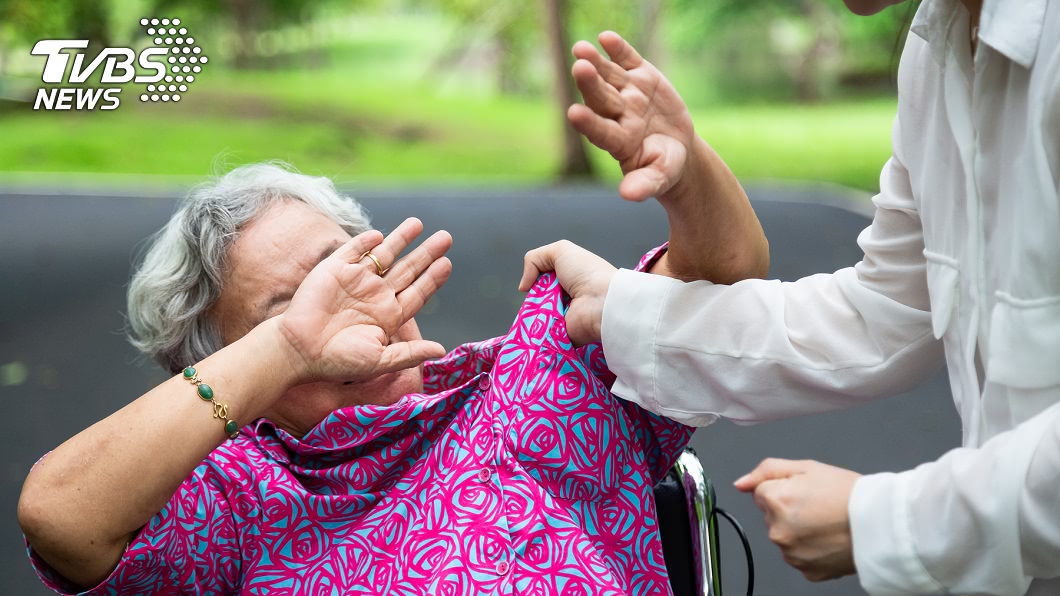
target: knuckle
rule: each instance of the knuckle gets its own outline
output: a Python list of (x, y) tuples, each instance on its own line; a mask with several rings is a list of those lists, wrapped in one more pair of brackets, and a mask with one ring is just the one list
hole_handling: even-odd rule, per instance
[(754, 489), (754, 494), (757, 499), (761, 499), (763, 502), (772, 503), (774, 499), (774, 488), (775, 482), (759, 479), (760, 481)]
[(832, 578), (830, 575), (821, 569), (815, 567), (811, 567), (807, 562), (800, 562), (800, 566), (797, 567), (806, 579), (811, 582), (822, 582)]
[(753, 495), (753, 501), (758, 508), (763, 512), (771, 515), (774, 511), (775, 505), (773, 498), (765, 489), (757, 489)]
[(752, 496), (752, 499), (754, 503), (760, 510), (765, 511), (768, 509), (768, 504), (764, 495), (759, 491), (755, 491)]
[(769, 530), (768, 537), (771, 542), (782, 548), (791, 548), (794, 544), (794, 535), (786, 529), (774, 527)]

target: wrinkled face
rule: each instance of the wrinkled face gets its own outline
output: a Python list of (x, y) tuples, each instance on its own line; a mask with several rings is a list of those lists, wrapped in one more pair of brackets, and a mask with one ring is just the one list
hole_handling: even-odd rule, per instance
[[(274, 203), (247, 225), (228, 252), (226, 276), (221, 297), (210, 313), (220, 325), (225, 345), (238, 340), (261, 322), (284, 312), (298, 287), (312, 268), (351, 238), (339, 225), (315, 209), (299, 201), (285, 200)], [(358, 383), (324, 382), (296, 386), (276, 402), (264, 416), (296, 436), (302, 436), (334, 410), (354, 404), (392, 404), (406, 394), (422, 391), (422, 369), (417, 367)], [(391, 340), (397, 342), (421, 338), (416, 322), (411, 319)]]
[(845, 6), (854, 13), (862, 16), (866, 16), (875, 14), (890, 6), (901, 3), (906, 0), (844, 0)]

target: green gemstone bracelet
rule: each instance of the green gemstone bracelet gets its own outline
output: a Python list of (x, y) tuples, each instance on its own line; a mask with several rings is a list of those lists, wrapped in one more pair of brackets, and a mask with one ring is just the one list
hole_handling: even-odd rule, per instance
[(214, 400), (214, 393), (212, 388), (196, 376), (197, 371), (194, 367), (188, 366), (183, 371), (183, 377), (197, 387), (197, 393), (200, 398), (205, 401), (211, 402), (213, 407), (213, 417), (224, 420), (224, 430), (230, 439), (235, 439), (238, 435), (239, 428), (236, 422), (228, 417), (227, 405), (219, 403)]

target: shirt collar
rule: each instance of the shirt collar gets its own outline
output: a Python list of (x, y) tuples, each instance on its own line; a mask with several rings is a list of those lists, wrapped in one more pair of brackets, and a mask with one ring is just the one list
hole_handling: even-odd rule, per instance
[(954, 17), (958, 8), (956, 0), (925, 0), (918, 8), (910, 27), (910, 32), (924, 39), (928, 44), (936, 61), (941, 65), (945, 63), (945, 54), (947, 46), (947, 37), (951, 21)]
[[(1035, 60), (1044, 25), (1046, 0), (984, 0), (980, 20), (978, 35), (979, 40), (1025, 68), (1030, 68)], [(924, 39), (930, 47), (934, 57), (939, 64), (944, 64), (948, 37), (954, 19), (962, 8), (958, 0), (925, 0), (919, 8), (909, 30)]]
[(980, 42), (985, 43), (1015, 62), (1029, 69), (1035, 60), (1044, 26), (1046, 7), (1046, 0), (984, 0), (978, 34)]

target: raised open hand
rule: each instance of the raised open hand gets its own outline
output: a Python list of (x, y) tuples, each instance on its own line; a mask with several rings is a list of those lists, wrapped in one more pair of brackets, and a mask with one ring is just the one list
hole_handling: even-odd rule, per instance
[(579, 41), (572, 48), (577, 59), (572, 70), (576, 83), (584, 98), (585, 105), (575, 104), (568, 109), (568, 117), (573, 126), (595, 145), (609, 152), (619, 163), (625, 176), (619, 187), (619, 194), (627, 200), (642, 201), (652, 196), (660, 197), (678, 183), (685, 168), (695, 135), (692, 121), (686, 106), (672, 85), (656, 67), (642, 58), (632, 46), (616, 33), (608, 31), (599, 34), (599, 41), (612, 60), (605, 59), (589, 42)]
[[(295, 356), (295, 364), (304, 370), (302, 382), (325, 381), (362, 381), (390, 372), (416, 366), (427, 360), (445, 355), (444, 348), (438, 343), (424, 340), (392, 341), (395, 332), (418, 312), (432, 295), (445, 283), (451, 271), (451, 263), (444, 255), (453, 243), (448, 232), (438, 231), (398, 262), (397, 257), (423, 230), (422, 222), (410, 217), (385, 238), (379, 231), (365, 232), (352, 239), (318, 264), (304, 279), (282, 316), (280, 327)], [(381, 276), (375, 261), (364, 255), (370, 250), (386, 273)]]

